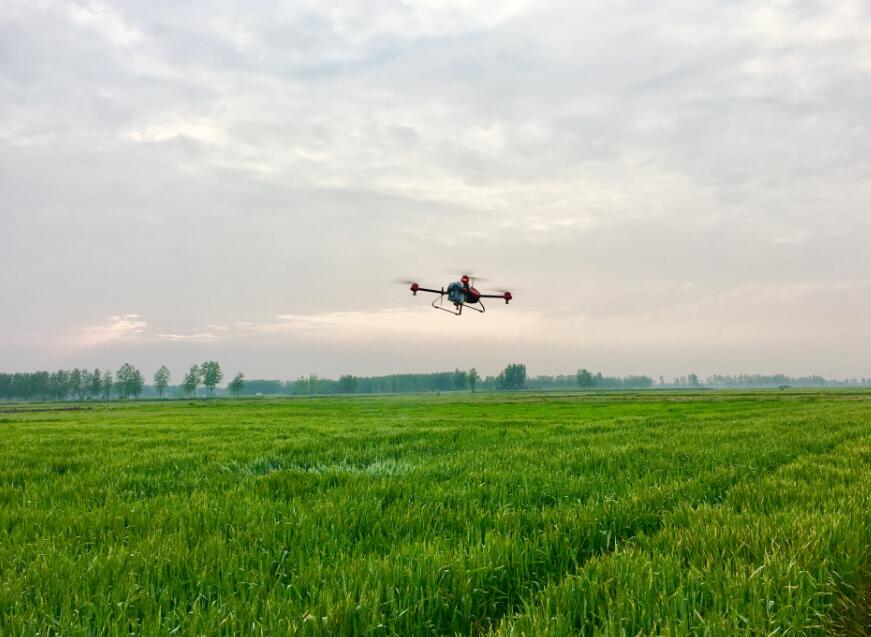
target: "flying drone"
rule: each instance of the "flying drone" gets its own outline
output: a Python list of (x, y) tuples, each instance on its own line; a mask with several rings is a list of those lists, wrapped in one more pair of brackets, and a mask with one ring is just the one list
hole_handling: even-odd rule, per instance
[[(425, 292), (440, 295), (432, 301), (432, 307), (459, 316), (465, 308), (481, 313), (485, 313), (485, 307), (481, 300), (485, 298), (503, 299), (507, 305), (513, 298), (511, 292), (505, 290), (498, 294), (483, 294), (474, 287), (474, 280), (464, 273), (459, 281), (452, 282), (448, 286), (437, 289), (421, 287), (418, 283), (409, 281), (411, 293), (416, 296), (418, 292)], [(453, 310), (443, 307), (445, 296), (453, 306)]]

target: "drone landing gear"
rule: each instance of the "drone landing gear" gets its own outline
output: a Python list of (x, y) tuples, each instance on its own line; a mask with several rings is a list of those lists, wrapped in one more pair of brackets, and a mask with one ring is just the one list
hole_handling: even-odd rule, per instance
[(461, 315), (464, 307), (479, 313), (485, 313), (485, 306), (480, 300), (474, 304), (462, 303), (458, 305), (455, 303), (455, 309), (448, 309), (442, 306), (444, 297), (440, 295), (439, 299), (434, 299), (431, 305), (435, 309), (447, 312), (457, 316)]

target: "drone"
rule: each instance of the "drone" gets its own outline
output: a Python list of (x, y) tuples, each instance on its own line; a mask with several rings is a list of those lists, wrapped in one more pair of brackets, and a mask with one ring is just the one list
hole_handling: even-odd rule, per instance
[[(486, 298), (503, 299), (507, 305), (513, 298), (511, 292), (504, 290), (499, 294), (482, 294), (474, 286), (474, 279), (470, 279), (469, 275), (464, 274), (459, 281), (452, 282), (448, 286), (437, 289), (421, 287), (417, 282), (409, 282), (411, 292), (416, 296), (418, 292), (426, 292), (439, 295), (432, 303), (432, 307), (459, 316), (465, 308), (481, 313), (485, 313), (485, 306), (480, 299)], [(442, 306), (446, 295), (449, 302), (453, 304), (453, 310)]]

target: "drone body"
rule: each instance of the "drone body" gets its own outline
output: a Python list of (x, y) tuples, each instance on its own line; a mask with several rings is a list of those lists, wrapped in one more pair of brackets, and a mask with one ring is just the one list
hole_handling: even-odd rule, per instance
[[(481, 300), (483, 298), (496, 298), (503, 299), (507, 305), (513, 297), (509, 291), (503, 291), (499, 294), (483, 294), (474, 287), (474, 281), (470, 281), (470, 277), (464, 274), (459, 281), (452, 282), (445, 288), (435, 289), (422, 287), (416, 282), (411, 283), (410, 289), (415, 296), (419, 292), (426, 292), (440, 295), (432, 303), (433, 308), (457, 315), (461, 315), (464, 307), (480, 313), (484, 312), (485, 308)], [(446, 295), (449, 302), (453, 304), (454, 309), (449, 309), (442, 307)]]

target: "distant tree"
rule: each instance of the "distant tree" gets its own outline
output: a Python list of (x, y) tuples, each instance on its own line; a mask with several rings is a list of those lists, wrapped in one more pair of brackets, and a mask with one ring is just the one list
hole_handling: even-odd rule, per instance
[(594, 384), (594, 378), (592, 374), (586, 369), (582, 369), (577, 372), (577, 383), (580, 388), (592, 388)]
[(471, 392), (475, 392), (477, 384), (480, 378), (479, 374), (475, 368), (473, 368), (468, 371), (467, 376), (468, 382)]
[(107, 400), (111, 398), (113, 387), (113, 378), (111, 373), (109, 370), (105, 370), (103, 373), (101, 385), (101, 397)]
[(215, 387), (223, 380), (223, 373), (220, 368), (220, 365), (215, 361), (205, 361), (200, 367), (202, 378), (202, 383), (206, 388), (210, 396), (214, 394)]
[(234, 397), (237, 397), (242, 390), (245, 384), (244, 379), (244, 375), (242, 372), (238, 372), (237, 374), (228, 385), (228, 389)]
[(49, 375), (49, 387), (48, 387), (51, 398), (62, 400), (68, 396), (69, 392), (69, 373), (64, 370), (59, 370)]
[(624, 388), (649, 388), (654, 385), (654, 381), (652, 377), (641, 375), (631, 375), (622, 379)]
[(171, 376), (170, 371), (165, 365), (159, 368), (154, 374), (153, 379), (154, 386), (158, 392), (160, 398), (162, 398), (165, 391), (169, 384)]
[(468, 381), (467, 372), (462, 370), (456, 369), (453, 374), (453, 379), (454, 389), (459, 391), (464, 389), (468, 386)]
[(50, 374), (46, 370), (33, 373), (27, 381), (23, 379), (27, 386), (25, 393), (28, 398), (44, 399), (50, 397)]
[(250, 395), (254, 394), (269, 395), (284, 395), (292, 393), (292, 383), (273, 379), (245, 379), (242, 389), (244, 393)]
[(89, 395), (91, 390), (92, 378), (92, 373), (84, 368), (80, 371), (81, 377), (79, 387), (77, 392), (79, 400), (85, 400)]
[(88, 393), (91, 398), (99, 398), (101, 390), (101, 373), (99, 369), (95, 368), (89, 377), (89, 382)]
[(307, 380), (307, 394), (316, 394), (321, 393), (321, 383), (320, 379), (317, 374), (310, 374)]
[(67, 389), (67, 374), (62, 369), (54, 372), (50, 373), (48, 381), (48, 388), (49, 396), (53, 399), (61, 399), (66, 397)]
[(527, 372), (525, 364), (516, 364), (514, 367), (514, 372), (513, 377), (514, 387), (517, 389), (524, 387), (527, 377)]
[(83, 384), (82, 373), (80, 369), (76, 368), (69, 372), (68, 377), (68, 390), (74, 397), (79, 398), (79, 393)]
[(144, 389), (145, 381), (143, 374), (137, 369), (131, 366), (130, 374), (127, 379), (127, 384), (126, 389), (128, 394), (137, 399)]
[(694, 373), (692, 373), (687, 376), (687, 384), (691, 387), (700, 387), (699, 377)]
[(144, 378), (141, 372), (129, 363), (125, 363), (116, 373), (116, 391), (121, 398), (133, 397), (137, 397), (141, 394), (144, 387)]
[(524, 364), (509, 364), (497, 378), (497, 386), (501, 389), (519, 389), (523, 387), (526, 381), (526, 368)]
[(201, 372), (199, 366), (193, 365), (185, 376), (182, 385), (182, 387), (187, 394), (191, 396), (196, 396), (196, 390), (201, 381)]
[(298, 395), (304, 395), (309, 393), (309, 388), (308, 379), (304, 377), (300, 377), (292, 383), (292, 390), (293, 394)]
[(338, 393), (346, 394), (355, 393), (357, 386), (357, 379), (352, 375), (344, 375), (339, 378), (337, 387)]

